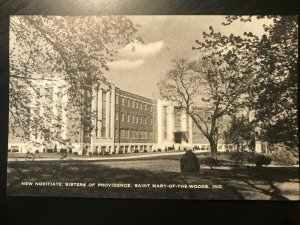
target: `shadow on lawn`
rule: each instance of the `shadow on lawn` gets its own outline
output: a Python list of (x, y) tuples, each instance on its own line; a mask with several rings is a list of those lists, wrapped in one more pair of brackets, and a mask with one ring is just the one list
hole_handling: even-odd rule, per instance
[[(201, 169), (200, 174), (185, 174), (167, 171), (150, 171), (146, 169), (138, 169), (132, 168), (128, 169), (120, 168), (115, 168), (91, 162), (77, 163), (79, 162), (63, 161), (33, 162), (8, 162), (8, 195), (50, 196), (86, 197), (125, 198), (161, 198), (184, 199), (230, 199), (234, 200), (249, 199), (259, 199), (288, 200), (282, 194), (280, 189), (276, 187), (275, 183), (280, 183), (287, 182), (291, 179), (299, 179), (298, 174), (298, 168), (238, 168), (230, 170), (220, 169)], [(91, 188), (83, 187), (41, 187), (33, 186), (29, 187), (20, 185), (22, 181), (43, 182), (85, 182), (106, 183), (153, 184), (193, 184), (222, 185), (223, 189), (212, 189), (168, 188), (101, 188), (95, 187)]]
[[(207, 170), (203, 173), (203, 177), (209, 176), (213, 180), (220, 180), (220, 182), (225, 184), (229, 187), (232, 187), (238, 191), (244, 198), (249, 199), (257, 199), (280, 200), (289, 200), (275, 184), (279, 184), (288, 182), (293, 183), (299, 186), (299, 168), (295, 167), (263, 167), (259, 168), (253, 167), (249, 167), (247, 168), (234, 168), (231, 170), (220, 170), (222, 169)], [(299, 195), (299, 193), (295, 193), (293, 194)]]

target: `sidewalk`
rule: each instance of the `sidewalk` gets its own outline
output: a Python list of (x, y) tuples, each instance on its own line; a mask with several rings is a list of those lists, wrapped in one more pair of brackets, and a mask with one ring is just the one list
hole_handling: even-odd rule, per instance
[[(183, 150), (182, 152), (178, 152), (160, 153), (154, 153), (139, 155), (119, 156), (112, 156), (110, 155), (109, 157), (105, 156), (101, 157), (102, 156), (94, 157), (95, 156), (89, 157), (74, 157), (72, 154), (70, 157), (70, 155), (65, 158), (62, 160), (61, 161), (71, 160), (78, 161), (99, 161), (118, 160), (135, 159), (146, 158), (157, 157), (161, 156), (176, 155), (181, 155), (185, 153)], [(56, 155), (59, 157), (53, 157), (49, 158), (37, 157), (35, 155), (34, 161), (56, 161), (60, 160), (61, 155)], [(23, 161), (33, 161), (32, 159), (24, 158), (12, 158), (8, 157), (8, 162)], [(196, 153), (198, 152), (196, 151), (195, 151)]]

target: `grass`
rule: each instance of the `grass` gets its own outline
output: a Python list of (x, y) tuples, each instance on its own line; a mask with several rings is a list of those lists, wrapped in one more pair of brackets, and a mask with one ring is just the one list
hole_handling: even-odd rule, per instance
[[(299, 168), (295, 167), (229, 168), (222, 167), (214, 169), (202, 168), (200, 173), (196, 174), (184, 174), (180, 173), (179, 160), (180, 156), (167, 157), (140, 160), (98, 161), (24, 161), (8, 162), (8, 195), (53, 196), (88, 197), (125, 198), (162, 198), (185, 199), (242, 199), (283, 200), (299, 200)], [(50, 187), (28, 186), (20, 185), (23, 181), (43, 182), (66, 182), (95, 183), (128, 183), (132, 185), (137, 184), (177, 184), (185, 185), (194, 184), (209, 185), (210, 189), (170, 188), (109, 188), (87, 187)], [(211, 188), (214, 185), (222, 185), (221, 189), (216, 188)]]

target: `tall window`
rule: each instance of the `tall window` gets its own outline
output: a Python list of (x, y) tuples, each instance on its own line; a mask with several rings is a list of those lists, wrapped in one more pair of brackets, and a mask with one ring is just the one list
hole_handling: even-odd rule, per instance
[(122, 101), (122, 104), (124, 107), (125, 103), (125, 98), (123, 97), (121, 97)]
[(102, 98), (102, 118), (101, 133), (101, 137), (105, 137), (106, 135), (106, 92), (103, 91)]
[(130, 116), (131, 115), (127, 114), (127, 122), (130, 122)]
[(120, 96), (116, 95), (116, 104), (119, 104), (119, 97)]
[(153, 137), (151, 130), (149, 133), (149, 138), (152, 139)]
[(123, 112), (122, 114), (121, 112), (121, 121), (125, 122), (123, 121), (125, 120), (124, 117), (125, 117)]
[(125, 138), (125, 130), (123, 129), (121, 129), (121, 136), (120, 134), (121, 138)]
[(135, 121), (135, 115), (132, 115), (132, 123), (136, 122)]
[(164, 139), (167, 139), (168, 138), (168, 134), (167, 130), (168, 126), (168, 122), (167, 118), (168, 120), (167, 113), (167, 106), (163, 106), (163, 131)]
[(116, 120), (119, 120), (119, 114), (117, 110), (115, 113), (115, 116)]
[(115, 128), (115, 138), (119, 137), (118, 136), (118, 128)]

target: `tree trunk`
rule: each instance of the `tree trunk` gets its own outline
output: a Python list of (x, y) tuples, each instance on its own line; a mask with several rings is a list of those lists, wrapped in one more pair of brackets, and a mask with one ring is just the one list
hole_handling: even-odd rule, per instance
[(209, 141), (211, 149), (211, 153), (212, 157), (217, 158), (217, 144), (215, 140), (211, 139)]

